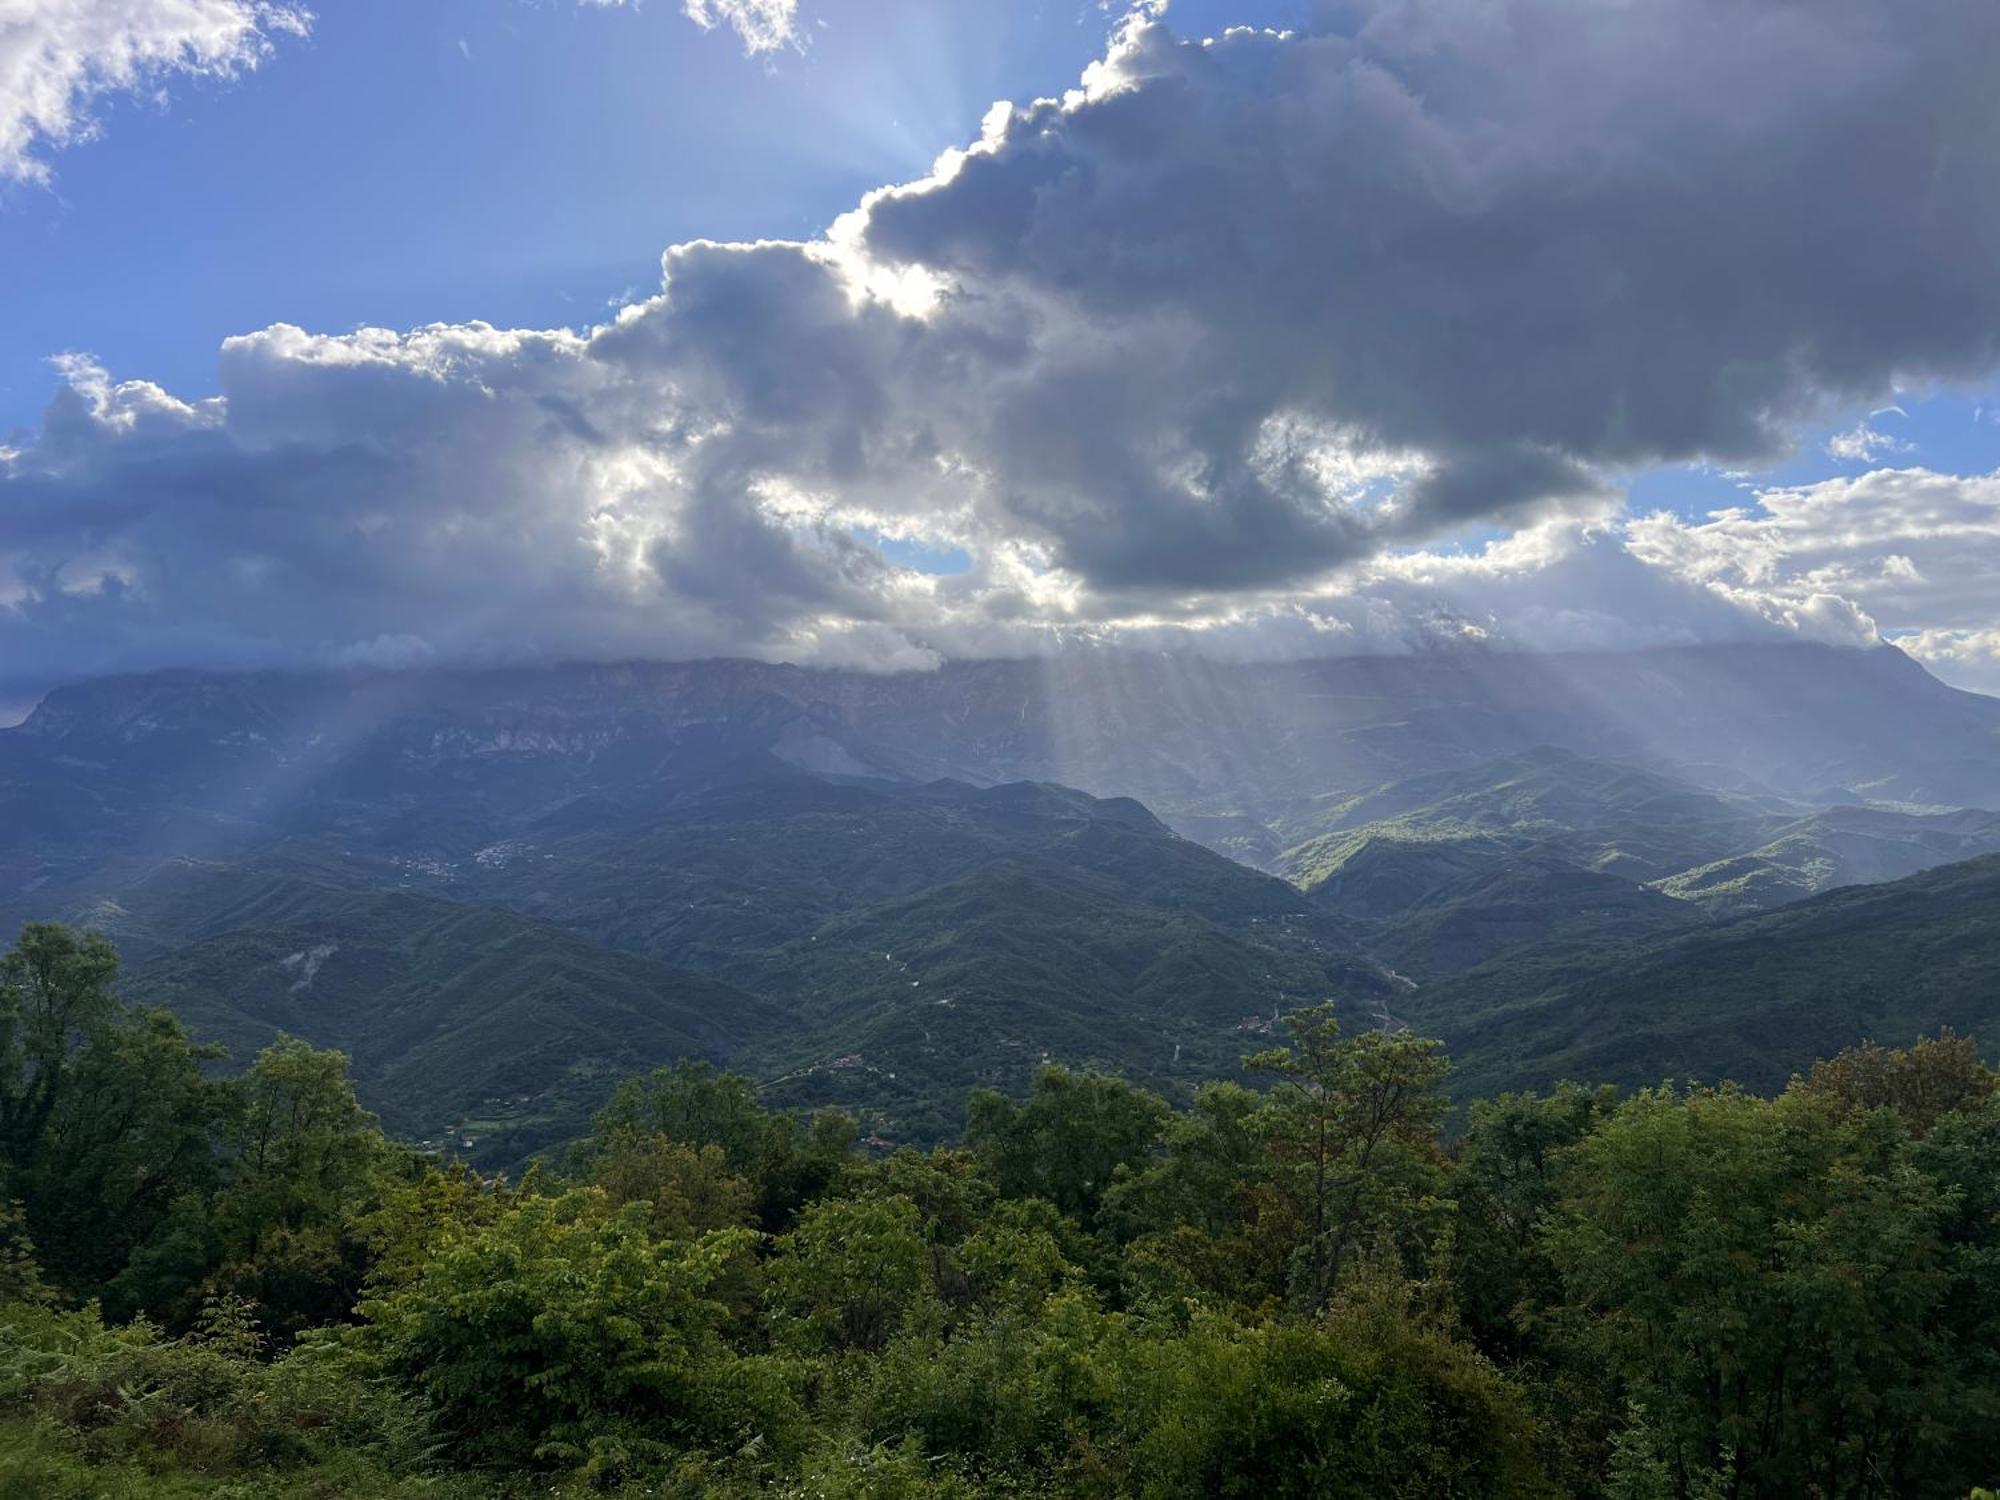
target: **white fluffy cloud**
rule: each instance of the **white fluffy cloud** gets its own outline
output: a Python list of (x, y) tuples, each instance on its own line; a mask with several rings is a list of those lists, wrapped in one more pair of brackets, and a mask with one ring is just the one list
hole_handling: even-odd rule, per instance
[(1829, 457), (1845, 462), (1871, 464), (1883, 456), (1911, 452), (1910, 444), (1863, 422), (1830, 437), (1823, 447)]
[[(1313, 28), (1188, 42), (1141, 15), (1064, 98), (993, 110), (980, 140), (920, 182), (875, 193), (819, 241), (673, 247), (659, 294), (582, 333), (455, 326), (323, 336), (280, 325), (225, 344), (218, 399), (193, 403), (75, 362), (41, 429), (0, 454), (0, 652), (44, 678), (179, 662), (452, 660), (472, 656), (752, 654), (885, 665), (1038, 648), (1066, 631), (1189, 638), (1241, 653), (1382, 649), (1445, 637), (1539, 646), (1636, 644), (1788, 629), (1859, 640), (1880, 626), (1982, 631), (1968, 580), (1991, 533), (1961, 532), (1957, 562), (1937, 529), (1983, 513), (1985, 481), (1875, 473), (1693, 526), (1655, 517), (1623, 532), (1611, 475), (1650, 463), (1769, 457), (1830, 411), (2000, 364), (2000, 98), (1982, 61), (2000, 48), (2000, 11), (1987, 0), (1677, 0), (1608, 9), (1598, 0), (1373, 0), (1323, 7)], [(964, 552), (968, 570), (940, 577), (896, 565), (881, 538)]]
[(1899, 636), (1896, 643), (1901, 649), (1925, 663), (1936, 674), (1955, 685), (2000, 696), (2000, 628), (1981, 630), (1926, 629)]
[(0, 178), (39, 180), (47, 176), (46, 151), (89, 136), (96, 127), (91, 105), (103, 95), (147, 86), (172, 73), (227, 76), (258, 65), (278, 36), (304, 33), (310, 20), (305, 7), (273, 0), (0, 0)]
[[(682, 0), (682, 13), (706, 32), (723, 26), (735, 32), (749, 56), (799, 45), (798, 0)], [(606, 8), (637, 7), (641, 0), (580, 0), (583, 4)]]
[(1643, 562), (1705, 587), (1748, 611), (1824, 638), (1868, 640), (1883, 632), (1949, 680), (1987, 689), (2000, 685), (1995, 639), (2000, 627), (2000, 473), (1962, 478), (1917, 468), (1879, 471), (1807, 486), (1764, 491), (1755, 506), (1724, 510), (1697, 524), (1660, 513), (1631, 523), (1629, 549)]
[(705, 31), (724, 24), (734, 30), (741, 39), (746, 51), (752, 54), (776, 50), (795, 43), (797, 34), (797, 0), (683, 0), (684, 13)]

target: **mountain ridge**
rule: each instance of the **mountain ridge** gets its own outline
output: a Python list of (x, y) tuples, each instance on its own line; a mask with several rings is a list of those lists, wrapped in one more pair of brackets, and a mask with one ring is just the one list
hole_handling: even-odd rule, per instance
[(2000, 853), (1942, 866), (1893, 882), (1845, 887), (1717, 926), (1607, 945), (1552, 945), (1504, 957), (1401, 997), (1398, 1014), (1446, 1041), (1459, 1061), (1465, 1095), (1549, 1086), (1566, 1077), (1641, 1086), (1668, 1078), (1736, 1081), (1755, 1089), (1775, 1089), (1814, 1059), (1870, 1040), (1901, 1047), (1945, 1025), (1972, 1036), (1990, 1051), (2000, 1040)]
[[(0, 784), (28, 767), (88, 780), (93, 766), (213, 801), (225, 781), (242, 812), (280, 807), (285, 795), (417, 794), (433, 779), (478, 767), (524, 806), (597, 786), (717, 780), (772, 766), (909, 780), (1053, 781), (1101, 795), (1131, 795), (1186, 832), (1235, 819), (1244, 845), (1316, 797), (1552, 745), (1592, 758), (1665, 766), (1731, 790), (1760, 782), (1788, 796), (2000, 807), (2000, 700), (1948, 688), (1899, 651), (1785, 643), (1546, 655), (1469, 651), (1242, 665), (1114, 651), (1080, 651), (1047, 659), (950, 662), (929, 673), (873, 674), (734, 661), (332, 673), (170, 673), (99, 680), (52, 691), (18, 727), (0, 732)], [(1268, 864), (1272, 848), (1231, 848)]]

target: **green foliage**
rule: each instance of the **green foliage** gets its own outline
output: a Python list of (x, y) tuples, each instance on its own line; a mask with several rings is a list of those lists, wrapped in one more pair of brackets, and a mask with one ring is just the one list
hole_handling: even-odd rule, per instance
[(644, 1203), (649, 1208), (649, 1230), (657, 1239), (693, 1239), (712, 1230), (749, 1225), (755, 1206), (755, 1192), (748, 1179), (729, 1172), (727, 1155), (718, 1144), (695, 1146), (660, 1133), (645, 1135), (619, 1128), (606, 1140), (591, 1161), (591, 1179), (615, 1203)]
[(100, 935), (77, 936), (51, 923), (26, 927), (13, 949), (0, 960), (0, 1137), (12, 1158), (30, 1154), (39, 1144), (69, 1082), (79, 1045), (115, 1018), (117, 1007), (111, 990), (119, 966), (115, 951)]
[[(1983, 1375), (1960, 1365), (1960, 1330), (1946, 1316), (1959, 1299), (1950, 1241), (1955, 1195), (1948, 1183), (1917, 1168), (1909, 1135), (1884, 1113), (1849, 1114), (1804, 1088), (1770, 1101), (1726, 1089), (1682, 1095), (1658, 1089), (1636, 1095), (1580, 1143), (1547, 1239), (1583, 1343), (1622, 1379), (1646, 1422), (1644, 1451), (1663, 1456), (1671, 1473), (1718, 1473), (1732, 1494), (1902, 1495), (1928, 1492), (1985, 1447), (1996, 1392)], [(1990, 1244), (1991, 1224), (1974, 1231)]]
[(442, 1242), (416, 1277), (361, 1303), (364, 1324), (351, 1341), (381, 1373), (423, 1397), (456, 1457), (483, 1465), (616, 1468), (670, 1457), (685, 1448), (797, 1441), (800, 1417), (779, 1366), (730, 1354), (719, 1333), (730, 1312), (715, 1290), (753, 1247), (749, 1231), (719, 1231), (687, 1244), (664, 1244), (649, 1238), (642, 1207), (614, 1208), (597, 1189), (578, 1189), (554, 1196), (524, 1195), (492, 1220)]
[(46, 1283), (36, 1259), (33, 1242), (25, 1224), (25, 1216), (20, 1203), (0, 1203), (0, 1305), (19, 1304), (33, 1306), (53, 1301), (54, 1294)]
[(1121, 1173), (1140, 1165), (1152, 1152), (1169, 1111), (1163, 1100), (1118, 1078), (1046, 1065), (1037, 1072), (1028, 1100), (1019, 1106), (993, 1090), (975, 1090), (968, 1103), (965, 1142), (980, 1157), (1004, 1195), (1044, 1198), (1062, 1211), (1090, 1221), (1101, 1199)]
[(15, 947), (0, 960), (0, 1200), (17, 1200), (45, 1270), (62, 1289), (75, 1295), (102, 1288), (171, 1223), (178, 1201), (214, 1180), (214, 1134), (229, 1108), (227, 1091), (204, 1078), (201, 1064), (216, 1054), (195, 1047), (177, 1022), (164, 1012), (130, 1010), (114, 996), (118, 957), (102, 938), (44, 924), (25, 929)]
[(775, 1333), (781, 1342), (806, 1353), (825, 1351), (880, 1351), (904, 1325), (924, 1320), (932, 1301), (931, 1255), (922, 1233), (922, 1219), (917, 1205), (900, 1195), (859, 1200), (834, 1200), (810, 1206), (793, 1231), (780, 1239), (768, 1267)]
[(604, 1163), (593, 1170), (621, 1172), (643, 1140), (656, 1139), (719, 1155), (707, 1159), (752, 1185), (761, 1226), (771, 1231), (780, 1230), (802, 1203), (824, 1191), (846, 1169), (857, 1130), (848, 1118), (826, 1110), (804, 1121), (794, 1112), (769, 1112), (758, 1098), (754, 1083), (738, 1073), (719, 1071), (705, 1061), (685, 1059), (644, 1077), (624, 1081), (596, 1118), (596, 1131), (580, 1153), (585, 1162)]
[(1378, 1030), (1343, 1039), (1330, 1006), (1321, 1006), (1286, 1018), (1291, 1043), (1248, 1058), (1245, 1065), (1273, 1076), (1277, 1084), (1261, 1121), (1284, 1193), (1303, 1232), (1294, 1263), (1293, 1294), (1311, 1308), (1323, 1308), (1333, 1296), (1348, 1258), (1367, 1249), (1396, 1247), (1408, 1252), (1441, 1206), (1442, 1161), (1436, 1138), (1447, 1105), (1441, 1089), (1449, 1067), (1437, 1042)]
[(1921, 1135), (1945, 1116), (1975, 1110), (1995, 1093), (2000, 1077), (1981, 1060), (1975, 1042), (1946, 1030), (1937, 1036), (1921, 1038), (1907, 1051), (1870, 1043), (1815, 1063), (1801, 1086), (1807, 1093), (1831, 1099), (1848, 1108), (1892, 1110), (1903, 1126)]
[(37, 892), (32, 908), (111, 921), (134, 962), (127, 993), (173, 1010), (246, 1061), (282, 1031), (349, 1054), (363, 1097), (395, 1133), (505, 1171), (579, 1134), (616, 1081), (676, 1058), (708, 1058), (762, 1078), (772, 1107), (840, 1107), (884, 1140), (928, 1145), (959, 1133), (970, 1087), (1019, 1088), (1035, 1057), (1115, 1071), (1177, 1098), (1236, 1065), (1241, 1021), (1269, 1010), (1273, 992), (1374, 996), (1386, 985), (1294, 887), (1176, 836), (1136, 804), (1045, 785), (835, 785), (799, 775), (723, 786), (615, 812), (594, 797), (572, 798), (557, 818), (541, 800), (519, 839), (468, 831), (492, 806), (437, 812), (462, 786), (416, 796), (395, 831), (397, 861), (375, 859), (343, 818), (337, 842), (294, 842), (235, 860), (120, 864), (94, 869), (81, 888)]
[(367, 1245), (357, 1226), (405, 1169), (405, 1158), (383, 1138), (374, 1118), (356, 1102), (343, 1054), (316, 1050), (294, 1038), (279, 1038), (233, 1086), (238, 1105), (224, 1133), (228, 1177), (209, 1213), (222, 1260), (208, 1282), (255, 1302), (263, 1325), (282, 1338), (348, 1316), (368, 1271)]
[(1401, 1307), (1348, 1308), (1325, 1324), (1246, 1325), (1214, 1312), (1198, 1312), (1180, 1331), (1098, 1308), (1082, 1293), (1052, 1298), (1035, 1317), (1003, 1315), (970, 1336), (941, 1346), (903, 1345), (888, 1351), (858, 1417), (866, 1434), (908, 1433), (940, 1461), (978, 1463), (1002, 1494), (1041, 1475), (1049, 1492), (1064, 1495), (1239, 1496), (1525, 1495), (1541, 1493), (1518, 1398), (1497, 1371), (1444, 1336), (1414, 1327)]
[(718, 1148), (728, 1168), (741, 1175), (759, 1176), (790, 1151), (793, 1131), (789, 1121), (773, 1118), (758, 1100), (753, 1082), (739, 1074), (719, 1071), (704, 1061), (684, 1060), (645, 1077), (624, 1081), (596, 1119), (599, 1138), (620, 1133), (656, 1134), (694, 1146)]
[(220, 1481), (240, 1481), (243, 1494), (393, 1494), (433, 1471), (433, 1439), (421, 1409), (391, 1390), (355, 1377), (347, 1361), (327, 1349), (302, 1348), (275, 1360), (242, 1303), (213, 1302), (192, 1332), (168, 1339), (146, 1322), (108, 1329), (92, 1307), (74, 1311), (0, 1305), (0, 1399), (21, 1442), (0, 1442), (0, 1494), (212, 1493)]
[(286, 1033), (348, 1054), (370, 1104), (405, 1138), (464, 1152), (491, 1168), (507, 1167), (581, 1132), (608, 1090), (620, 1079), (672, 1056), (717, 1056), (775, 1018), (771, 1007), (740, 990), (584, 938), (517, 913), (465, 904), (458, 886), (434, 896), (407, 889), (355, 889), (356, 871), (302, 855), (227, 866), (175, 861), (119, 893), (117, 920), (175, 946), (135, 966), (125, 984), (132, 995), (166, 1006), (246, 1060)]
[[(1456, 1139), (1442, 1137), (1446, 1061), (1435, 1043), (1383, 1030), (1344, 1034), (1324, 1006), (1286, 1017), (1282, 1043), (1248, 1061), (1270, 1086), (1206, 1085), (1183, 1111), (1115, 1076), (1045, 1068), (1021, 1103), (987, 1092), (968, 1101), (966, 1146), (858, 1158), (851, 1121), (768, 1110), (748, 1080), (689, 1061), (620, 1087), (566, 1164), (511, 1183), (391, 1145), (353, 1095), (343, 1057), (281, 1038), (234, 1081), (210, 1083), (179, 1029), (116, 1003), (103, 946), (50, 928), (9, 961), (7, 1097), (18, 1125), (0, 1165), (28, 1197), (0, 1212), (0, 1496), (715, 1496), (1596, 1497), (1606, 1500), (1867, 1500), (1964, 1493), (2000, 1468), (2000, 1111), (1992, 1072), (1962, 1037), (1836, 1055), (1772, 1098), (1735, 1089), (1561, 1089), (1474, 1102)], [(42, 1231), (110, 1221), (129, 1164), (155, 1161), (165, 1141), (187, 1148), (178, 1193), (146, 1223), (81, 1264), (53, 1258)], [(138, 1086), (184, 1084), (111, 1110)]]
[(534, 1172), (516, 1188), (502, 1179), (487, 1180), (464, 1163), (449, 1162), (429, 1168), (412, 1180), (392, 1186), (379, 1205), (356, 1222), (371, 1259), (370, 1286), (377, 1291), (405, 1285), (423, 1273), (433, 1257), (447, 1242), (492, 1224), (526, 1194), (541, 1188), (540, 1173)]
[(1593, 1090), (1567, 1083), (1548, 1097), (1510, 1094), (1474, 1102), (1452, 1166), (1448, 1190), (1455, 1206), (1453, 1266), (1460, 1311), (1483, 1348), (1518, 1355), (1534, 1348), (1539, 1332), (1537, 1321), (1563, 1300), (1560, 1276), (1547, 1251), (1546, 1219), (1556, 1208), (1572, 1148), (1598, 1128), (1617, 1103), (1616, 1090), (1604, 1085)]

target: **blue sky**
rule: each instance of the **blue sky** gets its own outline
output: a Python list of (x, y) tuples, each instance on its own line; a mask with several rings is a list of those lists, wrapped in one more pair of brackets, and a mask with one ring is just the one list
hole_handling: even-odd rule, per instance
[[(1691, 515), (1745, 503), (1746, 489), (1804, 485), (1834, 476), (1851, 475), (1882, 465), (1919, 465), (1955, 474), (1983, 473), (2000, 466), (2000, 401), (1990, 383), (1904, 391), (1886, 408), (1861, 403), (1841, 413), (1837, 420), (1812, 424), (1800, 430), (1795, 452), (1779, 461), (1739, 471), (1706, 464), (1645, 470), (1626, 478), (1632, 505), (1641, 509), (1664, 508)], [(1857, 449), (1840, 443), (1859, 428), (1886, 440), (1872, 447), (1873, 460), (1855, 456)]]
[[(1950, 680), (2000, 692), (2000, 101), (1983, 60), (2000, 51), (2000, 12), (1986, 0), (1844, 0), (1833, 14), (1774, 5), (1748, 30), (1742, 1), (1174, 0), (1125, 17), (1093, 0), (797, 0), (797, 44), (760, 53), (685, 13), (788, 0), (349, 0), (321, 5), (306, 37), (272, 25), (284, 0), (46, 0), (71, 37), (121, 25), (173, 47), (196, 16), (211, 67), (127, 80), (74, 111), (0, 96), (0, 697), (95, 672), (177, 665), (372, 664), (549, 656), (730, 654), (887, 667), (1046, 648), (1077, 633), (1246, 654), (1407, 649), (1448, 637), (1530, 648), (1628, 646), (1790, 633), (1859, 644), (1892, 638)], [(837, 242), (818, 238), (872, 190), (896, 183)], [(979, 142), (931, 180), (938, 153)]]

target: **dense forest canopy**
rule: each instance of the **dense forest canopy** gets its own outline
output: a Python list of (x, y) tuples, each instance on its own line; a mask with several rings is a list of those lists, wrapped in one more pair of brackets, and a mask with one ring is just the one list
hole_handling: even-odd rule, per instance
[(1440, 1046), (1408, 1034), (1342, 1030), (1328, 1008), (1293, 1012), (1277, 1045), (1246, 1060), (1261, 1087), (1215, 1082), (1182, 1111), (1117, 1077), (1044, 1067), (1020, 1097), (974, 1092), (959, 1144), (867, 1156), (844, 1116), (769, 1111), (749, 1079), (689, 1061), (621, 1085), (586, 1138), (518, 1180), (495, 1179), (388, 1139), (355, 1100), (341, 1055), (283, 1039), (230, 1079), (174, 1020), (115, 997), (116, 955), (102, 938), (36, 925), (0, 964), (0, 1487), (34, 1495), (479, 1495), (502, 1494), (1601, 1496), (1962, 1496), (2000, 1476), (2000, 1109), (1994, 1074), (1963, 1037), (1847, 1051), (1766, 1098), (1732, 1087), (1583, 1088), (1471, 1102), (1453, 1128)]

